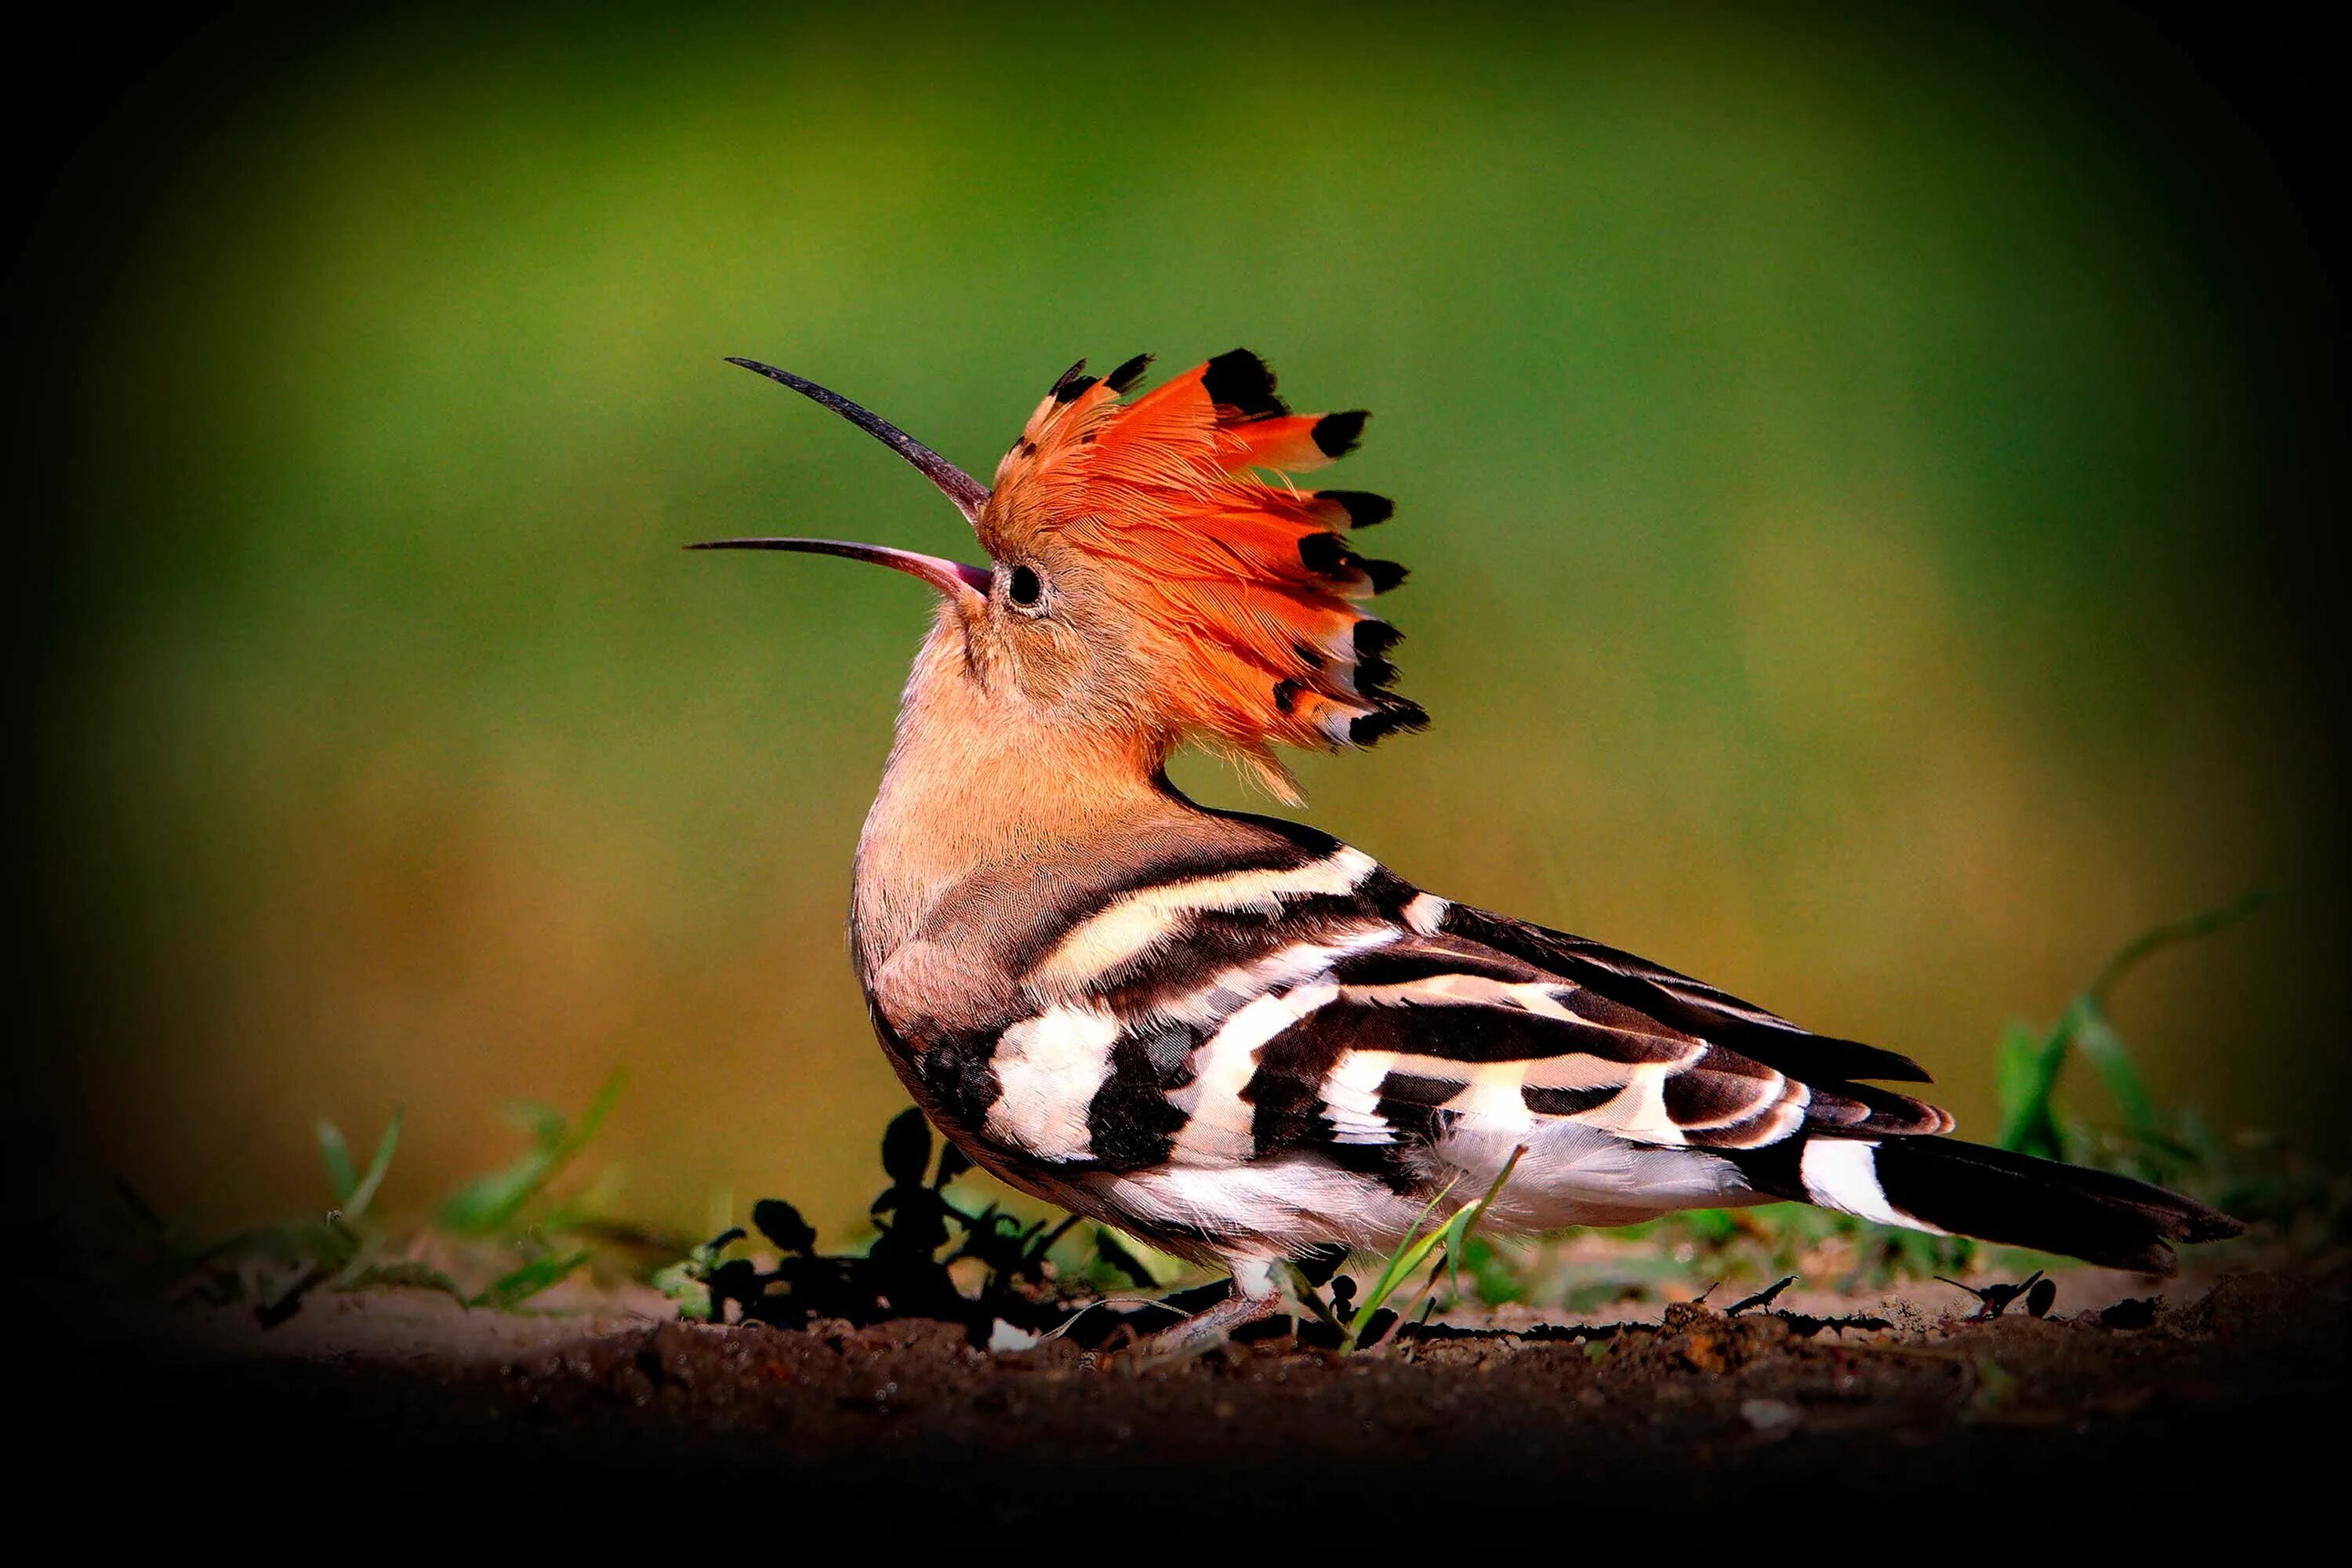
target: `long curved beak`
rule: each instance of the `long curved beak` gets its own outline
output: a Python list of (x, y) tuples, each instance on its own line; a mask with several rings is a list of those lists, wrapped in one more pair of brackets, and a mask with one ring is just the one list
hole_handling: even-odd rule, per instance
[(749, 370), (795, 391), (838, 414), (889, 447), (926, 476), (975, 526), (991, 491), (937, 452), (856, 403), (802, 376), (754, 360), (730, 356), (726, 362)]
[(912, 552), (859, 542), (815, 539), (760, 537), (713, 541), (688, 545), (690, 550), (740, 549), (782, 551), (827, 554), (886, 566), (921, 579), (953, 600), (969, 594), (984, 600), (990, 593), (993, 576), (988, 569)]

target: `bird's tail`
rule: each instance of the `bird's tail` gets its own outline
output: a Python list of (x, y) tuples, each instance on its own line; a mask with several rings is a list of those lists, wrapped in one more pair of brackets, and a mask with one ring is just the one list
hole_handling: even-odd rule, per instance
[(1757, 1190), (1893, 1224), (2066, 1255), (2105, 1266), (2169, 1276), (2178, 1267), (2169, 1242), (2215, 1240), (2242, 1233), (2242, 1224), (2214, 1208), (2155, 1185), (2114, 1174), (1938, 1136), (1872, 1140), (1809, 1136), (1778, 1158), (1740, 1161)]

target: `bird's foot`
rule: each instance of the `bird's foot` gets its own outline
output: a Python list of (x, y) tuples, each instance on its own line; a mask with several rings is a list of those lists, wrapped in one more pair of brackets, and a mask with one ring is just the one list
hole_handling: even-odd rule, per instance
[(1139, 1365), (1150, 1368), (1189, 1360), (1226, 1343), (1234, 1331), (1270, 1316), (1279, 1310), (1285, 1301), (1270, 1264), (1253, 1260), (1234, 1267), (1231, 1292), (1225, 1300), (1145, 1338), (1135, 1349)]

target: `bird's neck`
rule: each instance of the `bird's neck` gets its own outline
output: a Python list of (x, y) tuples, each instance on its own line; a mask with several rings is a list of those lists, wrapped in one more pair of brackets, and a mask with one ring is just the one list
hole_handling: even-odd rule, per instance
[(1161, 748), (1142, 737), (1111, 737), (1059, 727), (1036, 715), (1016, 694), (984, 685), (967, 668), (964, 633), (952, 613), (943, 613), (919, 652), (902, 702), (895, 739), (879, 792), (866, 820), (857, 852), (852, 931), (860, 969), (870, 975), (918, 930), (925, 914), (945, 890), (994, 868), (1016, 868), (1048, 858), (1070, 846), (1130, 828), (1147, 835), (1160, 819), (1196, 813), (1160, 778)]

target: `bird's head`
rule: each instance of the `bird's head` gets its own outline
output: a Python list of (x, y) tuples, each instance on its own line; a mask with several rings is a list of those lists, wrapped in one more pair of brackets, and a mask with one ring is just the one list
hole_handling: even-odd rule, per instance
[(928, 476), (969, 520), (992, 564), (983, 568), (886, 547), (814, 539), (734, 539), (694, 547), (806, 551), (868, 561), (918, 576), (940, 593), (963, 644), (962, 673), (998, 704), (1049, 727), (1135, 739), (1158, 758), (1188, 742), (1233, 756), (1285, 795), (1296, 795), (1272, 745), (1328, 750), (1371, 745), (1385, 734), (1426, 724), (1421, 707), (1390, 692), (1396, 633), (1366, 602), (1403, 579), (1402, 567), (1357, 554), (1350, 535), (1391, 515), (1387, 500), (1354, 490), (1298, 489), (1282, 476), (1319, 468), (1355, 447), (1365, 414), (1294, 415), (1276, 394), (1274, 375), (1255, 355), (1236, 349), (1129, 401), (1150, 358), (1140, 355), (1098, 379), (1074, 366), (1056, 382), (999, 466), (992, 489), (875, 415), (810, 381), (750, 360), (734, 361), (833, 408), (897, 450)]

